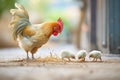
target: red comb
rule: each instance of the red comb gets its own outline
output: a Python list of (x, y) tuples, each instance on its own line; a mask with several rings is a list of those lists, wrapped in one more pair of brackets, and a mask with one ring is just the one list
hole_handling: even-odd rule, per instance
[(60, 26), (60, 32), (62, 32), (63, 28), (63, 23), (60, 17), (57, 21)]

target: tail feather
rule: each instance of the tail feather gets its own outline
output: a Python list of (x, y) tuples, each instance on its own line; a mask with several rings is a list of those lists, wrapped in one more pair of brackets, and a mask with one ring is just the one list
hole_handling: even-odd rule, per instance
[(19, 9), (19, 10), (23, 10), (25, 16), (29, 19), (29, 17), (28, 13), (25, 8), (21, 5), (17, 3), (15, 3), (15, 7)]
[(10, 12), (12, 15), (12, 19), (10, 25), (10, 26), (12, 29), (13, 35), (13, 39), (14, 37), (15, 41), (18, 35), (22, 35), (24, 33), (22, 33), (25, 27), (29, 25), (30, 25), (29, 18), (29, 16), (26, 10), (22, 5), (15, 3), (15, 7), (18, 9), (11, 9)]
[[(22, 35), (22, 32), (25, 27), (31, 24), (30, 23), (30, 22), (26, 20), (28, 19), (22, 19), (20, 20), (19, 21), (14, 27), (13, 35), (14, 39), (16, 39), (18, 35)], [(24, 24), (23, 22), (24, 20)]]

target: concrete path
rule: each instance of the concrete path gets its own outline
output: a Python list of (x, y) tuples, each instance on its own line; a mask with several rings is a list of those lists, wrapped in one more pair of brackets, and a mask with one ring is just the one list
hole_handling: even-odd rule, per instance
[[(86, 62), (67, 62), (66, 64), (62, 62), (48, 62), (50, 63), (44, 62), (39, 62), (34, 61), (30, 62), (23, 61), (17, 62), (11, 61), (10, 63), (10, 60), (16, 60), (21, 59), (26, 57), (25, 52), (18, 48), (10, 48), (6, 49), (1, 49), (0, 52), (0, 80), (120, 80), (120, 59), (119, 55), (112, 55), (106, 54), (102, 55), (103, 61), (104, 62), (91, 62), (88, 58)], [(49, 51), (50, 52), (48, 48), (43, 47), (43, 48), (39, 50), (35, 56), (36, 56), (36, 58), (41, 56), (43, 57), (49, 55)], [(62, 49), (64, 48), (64, 49), (69, 46), (69, 47), (68, 49), (74, 52), (76, 52), (72, 46), (68, 45), (68, 46), (60, 47), (59, 48), (55, 47), (59, 50), (55, 50), (56, 54), (57, 53)], [(43, 54), (44, 53), (46, 54)]]

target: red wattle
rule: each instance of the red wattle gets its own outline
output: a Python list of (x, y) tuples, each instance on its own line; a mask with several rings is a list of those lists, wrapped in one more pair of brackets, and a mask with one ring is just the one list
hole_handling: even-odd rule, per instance
[(58, 32), (53, 32), (53, 35), (56, 36), (58, 35)]

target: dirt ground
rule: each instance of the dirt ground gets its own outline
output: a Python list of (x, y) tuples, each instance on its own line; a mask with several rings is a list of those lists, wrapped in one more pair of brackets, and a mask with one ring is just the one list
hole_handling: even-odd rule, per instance
[(60, 62), (62, 61), (54, 62), (51, 61), (47, 62), (43, 61), (39, 60), (40, 59), (25, 61), (27, 60), (9, 60), (1, 61), (0, 64), (0, 80), (120, 80), (120, 59), (115, 57), (114, 58), (110, 58), (104, 57), (104, 61), (102, 62), (93, 62), (89, 61), (83, 62)]
[[(102, 55), (102, 58), (103, 62), (91, 62), (87, 57), (85, 62), (75, 62), (77, 61), (68, 62), (64, 63), (66, 62), (61, 61), (61, 59), (54, 57), (50, 58), (50, 57), (43, 58), (39, 56), (43, 56), (50, 55), (46, 53), (48, 53), (50, 52), (49, 49), (43, 48), (40, 49), (35, 55), (36, 60), (31, 60), (27, 61), (24, 59), (22, 59), (26, 57), (26, 54), (21, 49), (17, 48), (9, 49), (10, 48), (6, 49), (0, 49), (0, 80), (120, 80), (120, 55), (109, 55), (111, 54)], [(75, 52), (73, 47), (69, 47), (69, 50), (71, 50)], [(61, 47), (54, 51), (54, 52), (58, 50), (58, 52), (62, 49)], [(45, 52), (46, 54), (44, 54)]]

